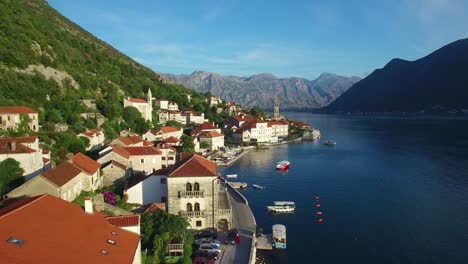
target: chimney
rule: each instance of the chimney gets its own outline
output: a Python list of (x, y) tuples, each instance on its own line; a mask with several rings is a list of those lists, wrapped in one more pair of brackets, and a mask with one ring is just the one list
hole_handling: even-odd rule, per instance
[(85, 197), (85, 202), (84, 200), (85, 208), (85, 212), (88, 214), (93, 214), (93, 205), (92, 198), (88, 196), (89, 197)]
[(11, 141), (10, 143), (10, 147), (11, 151), (16, 151), (16, 142), (15, 141)]

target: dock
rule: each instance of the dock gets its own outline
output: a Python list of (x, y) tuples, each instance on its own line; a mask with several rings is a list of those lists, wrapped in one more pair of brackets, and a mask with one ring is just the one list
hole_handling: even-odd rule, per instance
[(273, 250), (272, 242), (273, 244), (272, 235), (270, 234), (265, 234), (267, 235), (263, 235), (256, 238), (256, 246), (257, 250)]
[(248, 184), (244, 182), (228, 182), (228, 183), (232, 188), (237, 189), (243, 189), (248, 187)]

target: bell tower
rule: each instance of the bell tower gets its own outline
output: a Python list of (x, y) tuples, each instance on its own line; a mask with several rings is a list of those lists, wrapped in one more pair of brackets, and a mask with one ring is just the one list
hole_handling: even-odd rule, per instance
[(274, 104), (274, 114), (273, 119), (276, 120), (280, 120), (279, 106), (279, 102), (278, 97), (279, 96), (275, 95)]

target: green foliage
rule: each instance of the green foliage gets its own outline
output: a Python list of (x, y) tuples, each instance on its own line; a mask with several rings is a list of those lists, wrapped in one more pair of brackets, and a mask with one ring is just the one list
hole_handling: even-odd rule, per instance
[(20, 163), (14, 159), (8, 158), (0, 162), (0, 195), (3, 195), (14, 189), (24, 183), (24, 176), (23, 178), (24, 170), (20, 167)]
[(261, 117), (265, 118), (266, 115), (264, 111), (260, 107), (256, 106), (255, 106), (250, 109), (250, 114), (257, 117)]
[(137, 108), (131, 106), (124, 108), (122, 116), (125, 122), (124, 124), (121, 124), (121, 128), (129, 128), (133, 131), (138, 132), (136, 133), (142, 134), (148, 131), (150, 127), (148, 122), (146, 122)]
[(96, 195), (96, 193), (91, 191), (92, 192), (81, 191), (80, 195), (79, 195), (71, 202), (84, 207), (84, 203), (85, 197), (95, 197)]
[(206, 141), (204, 141), (200, 143), (200, 148), (205, 149), (206, 149), (210, 148), (210, 144)]
[(181, 138), (182, 139), (183, 147), (183, 152), (187, 152), (191, 153), (195, 152), (194, 146), (195, 148), (195, 146), (191, 137), (187, 135), (183, 134)]
[(179, 128), (179, 129), (184, 127), (184, 125), (178, 122), (173, 120), (168, 120), (170, 121), (167, 121), (165, 125), (167, 126), (171, 126), (174, 127)]

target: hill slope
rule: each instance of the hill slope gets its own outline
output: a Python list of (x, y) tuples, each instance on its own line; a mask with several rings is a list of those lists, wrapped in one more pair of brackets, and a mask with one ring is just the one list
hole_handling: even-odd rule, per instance
[(174, 82), (182, 84), (195, 90), (202, 93), (209, 92), (226, 100), (235, 101), (245, 106), (259, 106), (265, 109), (271, 109), (273, 106), (273, 100), (276, 92), (279, 96), (281, 109), (302, 109), (319, 108), (327, 105), (338, 97), (356, 82), (360, 80), (358, 77), (345, 77), (333, 74), (325, 73), (316, 79), (311, 81), (306, 79), (293, 77), (290, 78), (280, 79), (270, 74), (259, 74), (248, 77), (224, 76), (214, 73), (200, 71), (196, 71), (191, 74), (185, 75), (177, 75), (165, 74), (163, 76)]
[(82, 98), (97, 98), (98, 110), (110, 119), (120, 117), (122, 112), (122, 98), (126, 96), (143, 97), (149, 87), (156, 98), (163, 97), (177, 101), (182, 107), (188, 104), (186, 97), (180, 94), (193, 92), (181, 86), (162, 83), (158, 74), (134, 61), (70, 21), (51, 7), (43, 0), (1, 0), (0, 5), (1, 14), (0, 22), (0, 105), (28, 105), (41, 112), (41, 121), (75, 123), (79, 120), (78, 114), (86, 110), (78, 101)]
[(333, 112), (339, 111), (354, 112), (388, 112), (392, 111), (405, 112), (415, 112), (423, 110), (427, 111), (457, 109), (468, 109), (468, 39), (462, 39), (449, 44), (421, 59), (414, 61), (407, 61), (399, 59), (393, 59), (383, 68), (375, 71), (367, 77), (354, 85), (338, 99), (325, 109)]

